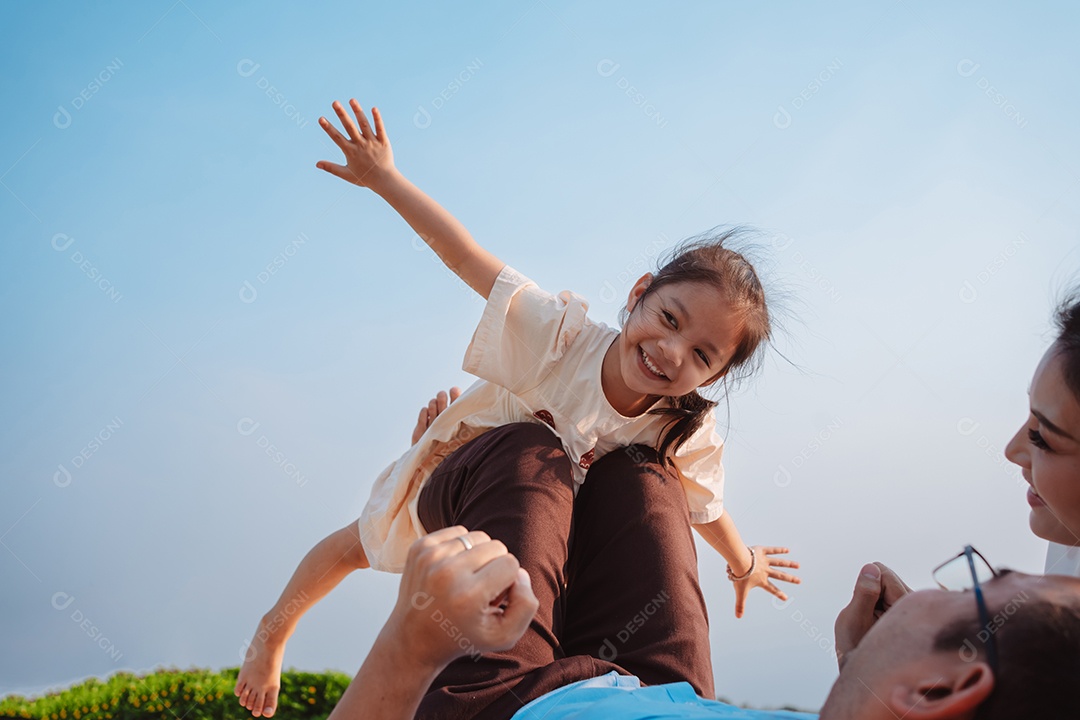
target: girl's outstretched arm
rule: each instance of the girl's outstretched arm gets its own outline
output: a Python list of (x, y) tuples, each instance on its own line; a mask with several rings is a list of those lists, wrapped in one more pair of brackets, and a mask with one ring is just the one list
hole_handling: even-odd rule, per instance
[(786, 602), (787, 595), (771, 583), (773, 579), (797, 584), (801, 582), (799, 578), (776, 568), (783, 567), (798, 569), (799, 563), (790, 560), (770, 557), (771, 555), (788, 553), (788, 548), (753, 546), (753, 557), (749, 547), (744, 544), (732, 518), (726, 510), (713, 522), (692, 525), (700, 535), (727, 560), (733, 574), (742, 578), (734, 581), (736, 618), (742, 618), (747, 595), (753, 587), (761, 587)]
[(323, 160), (315, 166), (356, 185), (369, 188), (386, 200), (436, 253), (444, 263), (466, 283), (486, 300), (504, 263), (475, 242), (464, 226), (440, 205), (405, 178), (394, 166), (391, 146), (378, 109), (373, 107), (374, 132), (357, 100), (349, 101), (359, 124), (359, 130), (338, 100), (332, 104), (348, 136), (344, 136), (324, 117), (319, 118), (320, 124), (345, 155), (347, 165), (341, 166)]

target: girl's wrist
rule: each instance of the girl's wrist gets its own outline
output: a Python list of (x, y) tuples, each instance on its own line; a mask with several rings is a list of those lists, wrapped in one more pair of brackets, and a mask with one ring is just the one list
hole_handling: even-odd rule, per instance
[(744, 580), (748, 578), (753, 573), (756, 568), (756, 556), (753, 548), (747, 547), (749, 559), (742, 567), (743, 572), (739, 573), (735, 573), (730, 563), (727, 566), (727, 573), (728, 579), (734, 582)]
[(372, 191), (381, 196), (390, 190), (404, 178), (396, 167), (384, 168), (374, 167), (368, 173), (365, 184)]

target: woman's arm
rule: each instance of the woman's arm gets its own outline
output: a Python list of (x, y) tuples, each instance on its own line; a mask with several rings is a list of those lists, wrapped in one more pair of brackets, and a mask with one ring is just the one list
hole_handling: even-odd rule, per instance
[(354, 184), (370, 188), (390, 204), (454, 273), (486, 300), (497, 277), (505, 264), (478, 244), (456, 218), (402, 175), (394, 166), (391, 146), (377, 108), (372, 108), (375, 130), (371, 128), (360, 106), (354, 98), (350, 102), (359, 124), (359, 130), (339, 102), (335, 101), (333, 106), (349, 137), (343, 136), (324, 116), (319, 119), (321, 126), (345, 154), (347, 164), (343, 166), (321, 161), (315, 166)]

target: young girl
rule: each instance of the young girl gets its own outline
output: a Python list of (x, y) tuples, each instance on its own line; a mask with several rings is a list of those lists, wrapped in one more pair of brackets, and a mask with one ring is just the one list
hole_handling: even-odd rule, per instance
[(276, 707), (284, 645), (302, 614), (357, 567), (401, 573), (410, 543), (427, 532), (416, 511), (421, 489), (443, 459), (489, 429), (523, 421), (546, 424), (558, 437), (572, 463), (575, 495), (591, 463), (614, 449), (646, 444), (678, 472), (687, 500), (692, 525), (725, 559), (736, 591), (736, 617), (741, 617), (749, 589), (759, 586), (782, 599), (787, 598), (770, 580), (800, 581), (779, 567), (798, 568), (794, 561), (771, 557), (788, 549), (745, 545), (723, 503), (722, 441), (714, 429), (713, 404), (695, 392), (753, 364), (771, 330), (763, 292), (752, 265), (723, 244), (733, 233), (692, 243), (655, 274), (644, 274), (630, 290), (620, 332), (587, 319), (585, 300), (567, 291), (553, 296), (479, 246), (459, 222), (398, 172), (379, 110), (373, 108), (374, 131), (356, 100), (350, 100), (359, 128), (338, 101), (332, 104), (348, 136), (321, 117), (320, 124), (346, 156), (346, 166), (321, 161), (315, 166), (347, 181), (372, 190), (386, 200), (457, 275), (488, 302), (466, 354), (463, 369), (481, 378), (450, 404), (436, 401), (423, 413), (414, 445), (379, 475), (360, 519), (324, 539), (305, 556), (274, 608), (260, 622), (233, 691), (255, 716), (271, 715)]

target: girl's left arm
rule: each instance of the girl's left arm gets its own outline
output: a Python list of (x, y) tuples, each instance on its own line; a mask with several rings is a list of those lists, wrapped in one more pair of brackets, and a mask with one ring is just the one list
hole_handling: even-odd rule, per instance
[(748, 548), (742, 540), (737, 528), (726, 508), (719, 518), (708, 523), (694, 525), (695, 530), (715, 549), (725, 558), (735, 574), (741, 576), (751, 567), (751, 556)]
[(750, 549), (743, 541), (729, 512), (725, 509), (719, 518), (708, 523), (693, 525), (696, 531), (727, 560), (733, 574), (738, 577), (745, 575), (753, 567), (753, 571), (744, 579), (733, 581), (736, 595), (735, 613), (737, 618), (742, 618), (747, 595), (753, 587), (761, 587), (786, 602), (787, 596), (770, 581), (779, 580), (798, 584), (802, 581), (796, 576), (776, 569), (782, 567), (797, 569), (800, 564), (791, 560), (769, 556), (788, 553), (789, 549), (780, 547), (754, 546), (752, 561)]

